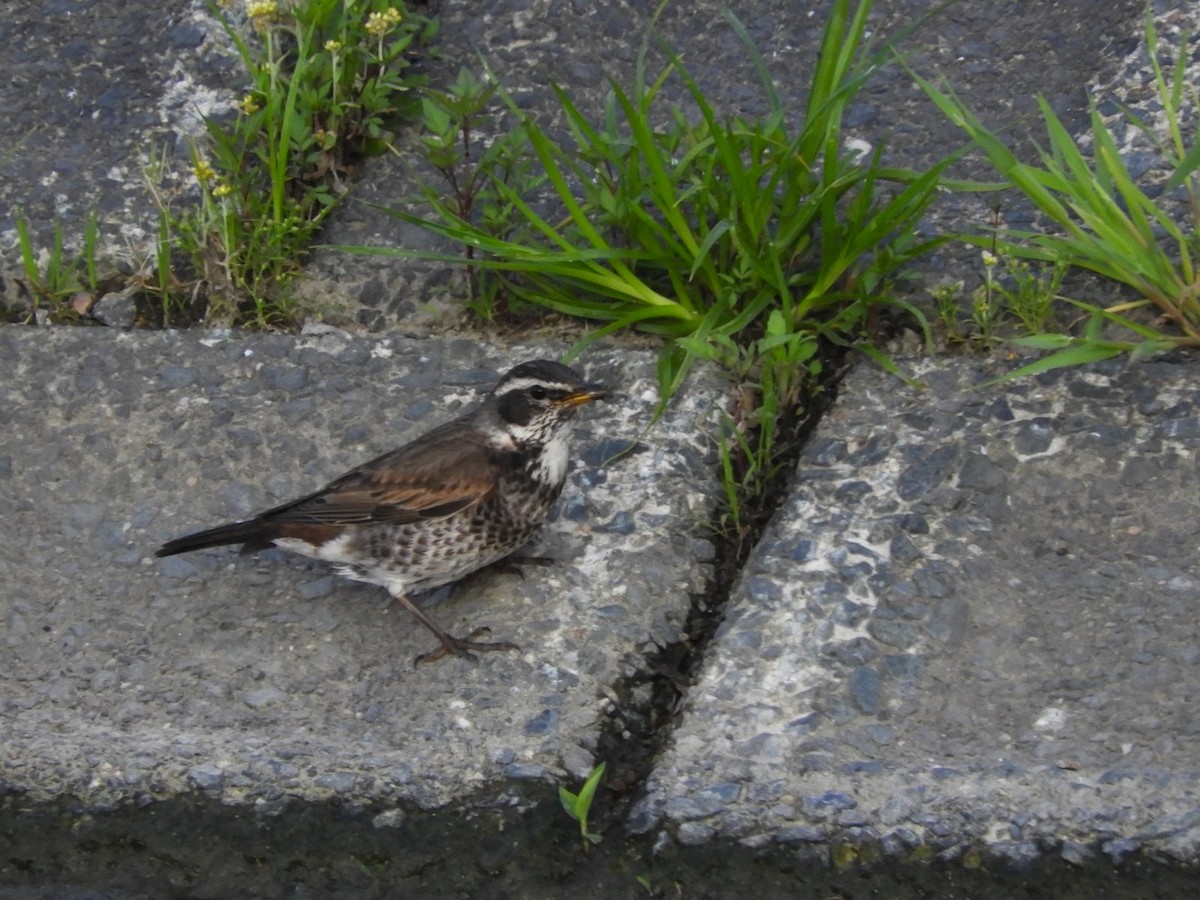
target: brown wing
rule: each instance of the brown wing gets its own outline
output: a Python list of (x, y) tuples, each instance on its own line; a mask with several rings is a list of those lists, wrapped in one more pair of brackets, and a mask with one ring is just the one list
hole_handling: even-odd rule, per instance
[(447, 516), (482, 501), (495, 487), (501, 466), (496, 453), (483, 446), (477, 436), (454, 422), (428, 433), (415, 442), (381, 456), (347, 473), (316, 493), (268, 511), (259, 518), (265, 525), (305, 524), (330, 526), (376, 523), (404, 523)]

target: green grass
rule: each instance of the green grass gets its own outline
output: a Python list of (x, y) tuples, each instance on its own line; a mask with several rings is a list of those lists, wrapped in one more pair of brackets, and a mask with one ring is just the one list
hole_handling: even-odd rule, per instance
[[(235, 117), (211, 121), (189, 158), (198, 202), (190, 206), (162, 194), (153, 276), (141, 276), (163, 325), (197, 320), (263, 327), (292, 327), (300, 317), (288, 290), (324, 217), (342, 200), (355, 160), (388, 147), (388, 123), (402, 113), (421, 116), (421, 150), (445, 183), (423, 191), (430, 217), (390, 211), (461, 245), (459, 256), (380, 247), (348, 249), (466, 264), (470, 273), (471, 307), (485, 320), (503, 319), (515, 309), (544, 309), (591, 323), (572, 355), (607, 335), (633, 329), (661, 338), (659, 381), (665, 405), (701, 359), (723, 366), (737, 384), (720, 442), (731, 525), (740, 526), (745, 499), (762, 493), (806, 404), (822, 386), (829, 351), (857, 351), (891, 367), (874, 343), (881, 310), (909, 315), (930, 338), (931, 330), (920, 310), (899, 298), (893, 288), (915, 258), (948, 239), (967, 240), (983, 248), (983, 286), (968, 294), (950, 282), (934, 289), (936, 321), (953, 342), (989, 346), (1021, 330), (1017, 345), (1050, 353), (1015, 374), (1200, 344), (1200, 151), (1196, 139), (1200, 96), (1186, 78), (1187, 41), (1166, 52), (1148, 14), (1144, 29), (1162, 115), (1156, 124), (1126, 112), (1170, 172), (1159, 189), (1135, 181), (1120, 154), (1118, 138), (1094, 106), (1089, 137), (1076, 142), (1043, 98), (1039, 100), (1047, 137), (1035, 163), (1024, 163), (947, 88), (913, 74), (937, 106), (1054, 227), (1046, 232), (1006, 229), (991, 234), (919, 237), (916, 225), (940, 188), (956, 185), (942, 176), (950, 158), (920, 173), (885, 166), (882, 145), (862, 156), (845, 145), (842, 117), (892, 49), (867, 40), (870, 0), (832, 3), (800, 118), (783, 104), (766, 63), (735, 16), (725, 15), (757, 74), (767, 112), (755, 118), (721, 116), (676, 52), (649, 31), (628, 83), (612, 79), (602, 109), (587, 112), (563, 88), (554, 88), (566, 138), (557, 138), (520, 109), (495, 80), (465, 71), (444, 91), (422, 90), (408, 68), (412, 48), (433, 36), (433, 24), (383, 0), (303, 0), (284, 6), (254, 0), (243, 17), (212, 7), (240, 55), (248, 85)], [(78, 321), (97, 292), (97, 224), (91, 218), (77, 259), (67, 259), (60, 225), (49, 250), (37, 253), (24, 220), (17, 227), (31, 320)], [(1136, 299), (1107, 306), (1060, 296), (1063, 276), (1076, 267), (1126, 285)], [(482, 147), (475, 133), (503, 104), (518, 122), (512, 132)], [(1082, 313), (1083, 328), (1070, 334), (1055, 323)]]
[[(388, 148), (390, 123), (419, 109), (410, 92), (422, 80), (409, 71), (413, 49), (435, 35), (433, 21), (410, 14), (392, 0), (296, 0), (290, 3), (249, 0), (237, 14), (231, 1), (209, 5), (239, 55), (248, 85), (234, 116), (206, 119), (206, 135), (189, 149), (190, 186), (182, 196), (168, 188), (172, 165), (160, 152), (153, 152), (145, 174), (160, 213), (153, 257), (132, 280), (139, 293), (139, 322), (169, 326), (197, 322), (269, 328), (295, 328), (305, 313), (294, 304), (289, 286), (299, 273), (312, 239), (327, 215), (349, 191), (348, 179), (357, 160)], [(65, 256), (61, 226), (57, 224), (53, 246), (41, 255), (34, 249), (25, 221), (17, 222), (29, 307), (27, 318), (61, 322), (78, 321), (95, 300), (98, 229), (94, 217), (89, 222), (79, 258)]]
[[(950, 91), (914, 75), (937, 106), (982, 149), (993, 166), (1056, 227), (1048, 232), (1006, 230), (998, 244), (1002, 255), (1087, 270), (1129, 287), (1139, 299), (1106, 307), (1079, 300), (1066, 301), (1087, 317), (1082, 334), (1035, 332), (1015, 341), (1026, 348), (1052, 351), (1050, 355), (1018, 370), (1016, 376), (1128, 354), (1136, 357), (1171, 348), (1200, 344), (1200, 281), (1197, 270), (1200, 251), (1200, 144), (1196, 144), (1198, 97), (1195, 85), (1187, 82), (1187, 41), (1181, 40), (1167, 68), (1160, 63), (1158, 37), (1149, 12), (1144, 27), (1166, 134), (1162, 137), (1151, 124), (1128, 112), (1130, 120), (1157, 149), (1171, 172), (1162, 189), (1181, 193), (1182, 216), (1176, 216), (1133, 179), (1120, 153), (1116, 138), (1093, 103), (1090, 112), (1090, 155), (1071, 136), (1044, 98), (1038, 98), (1049, 142), (1039, 153), (1040, 164), (1025, 164)], [(1124, 331), (1127, 337), (1113, 337), (1113, 331)], [(983, 244), (986, 238), (967, 238)]]
[[(365, 246), (349, 250), (465, 263), (487, 277), (486, 293), (473, 299), (478, 308), (493, 310), (498, 295), (594, 323), (573, 354), (608, 334), (634, 329), (662, 337), (658, 376), (664, 404), (670, 400), (698, 360), (711, 360), (726, 368), (739, 384), (739, 398), (721, 441), (732, 524), (738, 524), (742, 499), (760, 492), (778, 464), (780, 438), (802, 413), (800, 403), (821, 383), (823, 347), (855, 348), (887, 364), (872, 342), (880, 308), (892, 307), (925, 320), (891, 291), (909, 262), (942, 241), (917, 238), (916, 225), (934, 196), (945, 162), (922, 173), (884, 167), (881, 146), (864, 156), (847, 149), (841, 132), (844, 113), (877, 66), (890, 55), (867, 46), (867, 19), (872, 3), (838, 0), (832, 6), (810, 81), (804, 118), (794, 123), (760, 54), (734, 15), (725, 15), (756, 69), (768, 112), (754, 119), (721, 117), (675, 51), (659, 43), (665, 66), (648, 70), (649, 34), (629, 86), (612, 79), (603, 109), (590, 116), (556, 85), (555, 92), (570, 137), (560, 143), (490, 82), (520, 124), (466, 169), (471, 105), (464, 101), (456, 111), (443, 97), (426, 106), (426, 118), (443, 137), (431, 159), (448, 177), (449, 195), (427, 191), (431, 220), (393, 209), (393, 214), (466, 247), (464, 256)], [(683, 89), (694, 115), (665, 99), (667, 84)]]
[(68, 256), (64, 248), (64, 236), (61, 222), (55, 222), (53, 242), (45, 254), (39, 254), (34, 247), (26, 219), (18, 214), (16, 225), (25, 288), (31, 305), (22, 320), (28, 322), (45, 321), (51, 324), (67, 324), (78, 323), (96, 300), (100, 289), (97, 261), (99, 234), (98, 218), (93, 212), (86, 222), (81, 249), (77, 255)]

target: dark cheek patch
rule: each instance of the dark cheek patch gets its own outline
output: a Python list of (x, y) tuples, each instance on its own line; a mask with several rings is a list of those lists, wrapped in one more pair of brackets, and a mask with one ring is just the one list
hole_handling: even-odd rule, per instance
[(528, 399), (523, 392), (514, 391), (502, 395), (499, 399), (498, 406), (501, 417), (508, 423), (519, 426), (527, 426), (531, 421), (534, 410)]

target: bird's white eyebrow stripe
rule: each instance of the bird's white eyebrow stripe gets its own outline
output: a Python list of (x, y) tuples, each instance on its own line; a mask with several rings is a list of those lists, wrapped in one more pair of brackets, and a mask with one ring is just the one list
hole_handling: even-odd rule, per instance
[(497, 393), (504, 393), (525, 390), (534, 386), (542, 386), (552, 390), (570, 391), (571, 385), (563, 382), (551, 381), (539, 378), (523, 377), (504, 382), (497, 387)]

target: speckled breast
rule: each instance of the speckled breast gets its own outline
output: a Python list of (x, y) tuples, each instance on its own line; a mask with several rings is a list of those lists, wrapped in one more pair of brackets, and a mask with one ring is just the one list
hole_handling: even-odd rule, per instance
[(419, 591), (451, 582), (512, 553), (528, 541), (542, 524), (562, 489), (562, 484), (539, 483), (518, 470), (500, 480), (497, 490), (478, 506), (441, 519), (401, 525), (371, 526), (362, 533), (358, 545), (373, 562), (362, 569), (374, 568), (377, 574), (392, 573), (401, 577), (409, 590)]

